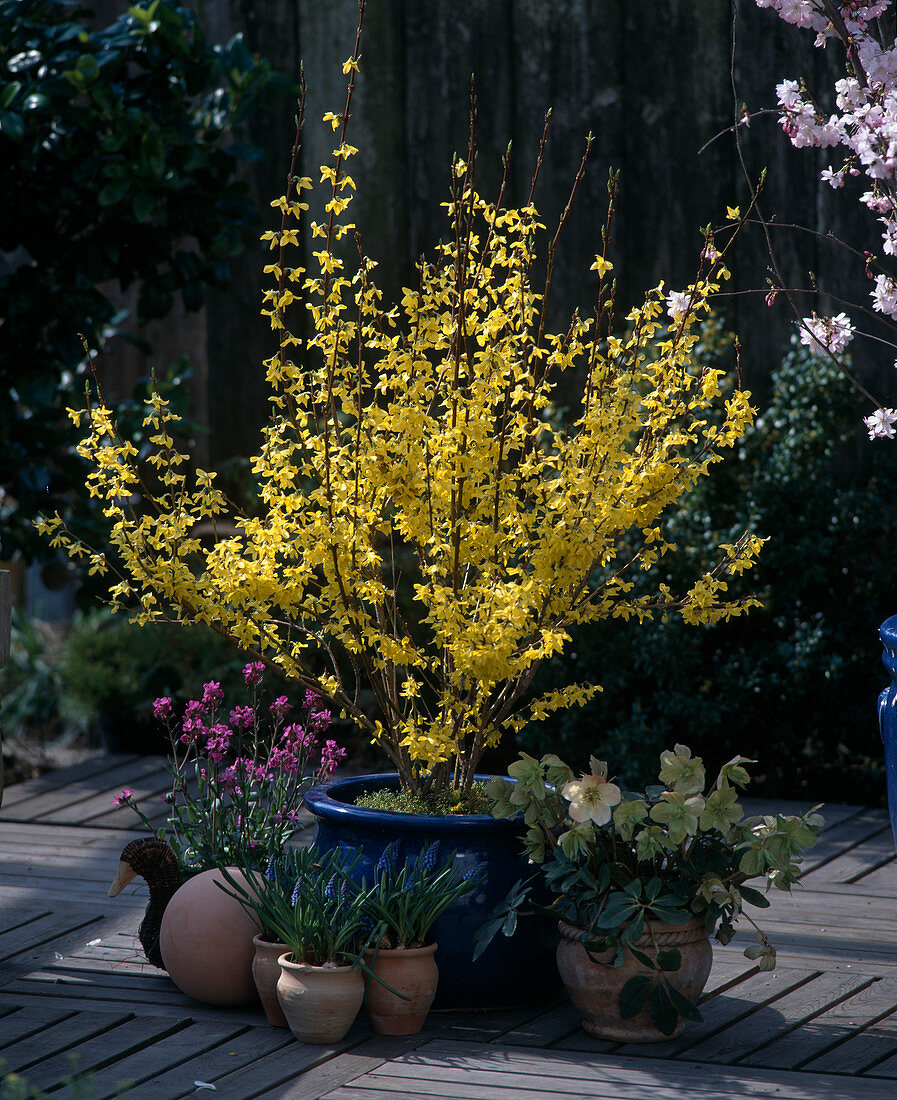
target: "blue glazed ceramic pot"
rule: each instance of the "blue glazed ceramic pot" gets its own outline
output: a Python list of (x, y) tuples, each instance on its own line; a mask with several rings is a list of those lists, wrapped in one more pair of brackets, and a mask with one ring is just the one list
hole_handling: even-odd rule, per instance
[(385, 788), (399, 788), (396, 775), (367, 775), (333, 781), (306, 792), (306, 803), (317, 822), (316, 843), (322, 848), (364, 849), (358, 873), (371, 880), (373, 869), (388, 843), (400, 841), (399, 858), (411, 857), (438, 839), (443, 857), (456, 850), (456, 864), (461, 874), (483, 864), (487, 875), (481, 887), (457, 901), (433, 926), (432, 935), (438, 946), (436, 961), (440, 972), (434, 1009), (470, 1009), (503, 1008), (546, 1003), (561, 989), (555, 961), (558, 936), (555, 922), (534, 914), (521, 916), (515, 935), (509, 939), (499, 934), (475, 964), (472, 960), (474, 934), (517, 881), (533, 873), (521, 851), (522, 827), (519, 822), (495, 819), (485, 814), (432, 816), (387, 812), (358, 807), (352, 803), (363, 793)]
[(891, 685), (880, 693), (878, 701), (878, 712), (881, 735), (884, 745), (886, 773), (886, 784), (892, 832), (897, 846), (897, 616), (892, 616), (883, 623), (879, 632), (883, 647), (882, 660), (891, 677)]

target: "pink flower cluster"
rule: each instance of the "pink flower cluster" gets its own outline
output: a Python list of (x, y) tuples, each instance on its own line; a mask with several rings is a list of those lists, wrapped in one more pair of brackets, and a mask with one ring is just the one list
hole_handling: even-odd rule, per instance
[(818, 318), (814, 313), (812, 317), (803, 318), (800, 336), (801, 343), (820, 353), (830, 352), (835, 355), (842, 353), (853, 338), (854, 328), (845, 314), (841, 313), (835, 316)]
[[(825, 48), (831, 39), (838, 39), (851, 55), (848, 75), (834, 83), (837, 114), (824, 116), (802, 82), (786, 78), (776, 88), (783, 128), (795, 147), (843, 146), (847, 152), (844, 163), (838, 170), (829, 165), (820, 177), (834, 188), (842, 188), (848, 176), (864, 175), (872, 186), (860, 196), (860, 201), (879, 216), (883, 254), (897, 256), (897, 40), (892, 41), (877, 20), (893, 7), (893, 0), (755, 0), (759, 7), (772, 9), (784, 21), (816, 32), (815, 46)], [(853, 327), (843, 313), (831, 318), (803, 318), (801, 341), (816, 349), (839, 354), (853, 336)], [(872, 294), (873, 310), (897, 320), (897, 281), (888, 274), (878, 274)], [(864, 421), (871, 438), (894, 438), (897, 410), (880, 408)]]

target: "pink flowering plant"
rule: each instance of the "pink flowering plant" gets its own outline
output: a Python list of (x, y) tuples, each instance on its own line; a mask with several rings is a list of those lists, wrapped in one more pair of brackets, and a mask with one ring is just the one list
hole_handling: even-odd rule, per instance
[[(842, 50), (845, 74), (834, 83), (832, 111), (823, 107), (823, 95), (815, 95), (803, 78), (785, 78), (776, 87), (781, 126), (795, 148), (832, 149), (835, 162), (821, 171), (821, 181), (838, 190), (859, 185), (857, 200), (875, 215), (881, 232), (878, 244), (870, 241), (871, 248), (849, 249), (865, 263), (865, 273), (871, 283), (871, 307), (857, 311), (871, 318), (877, 314), (890, 323), (897, 321), (897, 273), (893, 261), (897, 253), (897, 47), (894, 0), (755, 0), (759, 7), (772, 9), (782, 20), (814, 34), (816, 48)], [(831, 316), (803, 316), (772, 255), (771, 303), (780, 292), (787, 298), (798, 320), (801, 341), (813, 350), (830, 356), (847, 372), (842, 356), (855, 335), (871, 336), (878, 346), (886, 346), (893, 355), (896, 342), (862, 331), (843, 311)], [(893, 439), (897, 433), (897, 409), (884, 406), (848, 373), (849, 380), (877, 407), (864, 420), (870, 439)]]
[[(733, 938), (735, 921), (742, 915), (754, 926), (757, 940), (743, 952), (764, 971), (775, 966), (775, 948), (743, 908), (745, 903), (761, 908), (770, 905), (764, 893), (747, 882), (788, 891), (799, 876), (803, 850), (811, 847), (824, 823), (816, 808), (800, 816), (746, 816), (737, 793), (749, 783), (748, 760), (739, 756), (725, 764), (708, 788), (703, 761), (682, 744), (660, 754), (659, 782), (640, 793), (627, 792), (608, 778), (608, 765), (592, 756), (588, 773), (579, 777), (553, 753), (538, 760), (523, 753), (508, 769), (513, 783), (498, 778), (488, 785), (495, 818), (523, 815), (527, 826), (525, 850), (538, 872), (527, 882), (517, 883), (478, 934), (476, 958), (499, 931), (511, 936), (516, 928), (517, 911), (525, 904), (574, 928), (590, 957), (611, 951), (609, 966), (620, 966), (630, 951), (647, 969), (624, 985), (619, 1004), (623, 1017), (635, 1016), (648, 1001), (654, 1026), (670, 1035), (680, 1017), (701, 1019), (697, 1008), (669, 981), (682, 962), (678, 948), (657, 952), (656, 961), (645, 953), (645, 943), (657, 950), (654, 921), (678, 926), (697, 919), (724, 945)], [(532, 901), (532, 889), (540, 881), (554, 898), (548, 906)]]
[[(221, 686), (213, 680), (204, 685), (203, 698), (187, 702), (183, 714), (177, 714), (169, 697), (155, 699), (154, 714), (165, 726), (171, 743), (170, 765), (172, 788), (163, 797), (170, 807), (170, 816), (157, 834), (172, 843), (184, 871), (192, 874), (222, 864), (263, 868), (272, 853), (279, 851), (296, 826), (306, 789), (330, 776), (347, 753), (326, 736), (332, 717), (317, 695), (308, 691), (301, 706), (295, 708), (284, 695), (267, 702), (262, 694), (263, 663), (251, 661), (242, 672), (250, 700), (227, 710)], [(151, 831), (155, 831), (128, 788), (116, 796), (116, 805), (129, 805)]]

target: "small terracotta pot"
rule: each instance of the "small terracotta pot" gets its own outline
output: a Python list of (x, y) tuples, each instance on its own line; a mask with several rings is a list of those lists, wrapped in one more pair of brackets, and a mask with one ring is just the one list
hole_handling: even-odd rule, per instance
[[(558, 970), (572, 1001), (583, 1016), (583, 1029), (596, 1037), (626, 1042), (659, 1042), (674, 1038), (684, 1030), (685, 1020), (680, 1019), (672, 1035), (665, 1035), (652, 1024), (648, 1004), (634, 1017), (625, 1020), (619, 1013), (619, 995), (624, 985), (633, 977), (655, 973), (642, 964), (627, 949), (623, 964), (618, 967), (608, 965), (613, 955), (612, 950), (593, 954), (598, 963), (591, 959), (579, 939), (580, 931), (562, 922), (558, 925), (562, 937), (557, 949)], [(657, 949), (679, 948), (682, 956), (681, 969), (668, 975), (671, 984), (691, 1001), (696, 1002), (706, 983), (712, 963), (712, 950), (702, 917), (676, 927), (660, 922), (649, 922), (655, 941), (647, 932), (634, 944), (638, 950), (655, 960)]]
[[(257, 992), (252, 974), (253, 949), (252, 941), (258, 930), (258, 925), (237, 900), (224, 892), (216, 883), (225, 881), (218, 870), (208, 870), (190, 879), (173, 895), (164, 912), (160, 931), (159, 948), (170, 978), (181, 991), (200, 1002), (222, 1006), (237, 1006), (257, 1002)], [(237, 883), (246, 887), (251, 884), (237, 868), (228, 868)]]
[(258, 935), (252, 939), (255, 950), (252, 966), (252, 975), (268, 1022), (271, 1026), (284, 1028), (288, 1026), (287, 1021), (279, 1002), (277, 992), (277, 985), (281, 972), (279, 957), (289, 950), (285, 944), (269, 941)]
[(368, 979), (366, 1003), (367, 1014), (372, 1028), (376, 1033), (386, 1035), (412, 1035), (421, 1030), (433, 1001), (437, 986), (439, 974), (434, 955), (438, 944), (433, 943), (419, 948), (380, 949), (377, 953), (366, 952), (365, 961), (375, 974), (393, 988), (411, 998), (407, 1001), (395, 995), (373, 978)]
[(302, 1042), (328, 1044), (337, 1042), (345, 1036), (354, 1021), (364, 999), (364, 980), (362, 972), (358, 967), (342, 966), (330, 967), (291, 962), (289, 952), (279, 957), (281, 972), (277, 985), (277, 995), (289, 1027), (296, 1038)]

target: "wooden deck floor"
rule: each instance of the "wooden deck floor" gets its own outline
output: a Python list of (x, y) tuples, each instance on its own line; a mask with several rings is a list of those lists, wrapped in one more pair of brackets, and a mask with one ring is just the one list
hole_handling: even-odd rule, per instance
[(214, 1092), (228, 1100), (420, 1100), (446, 1097), (485, 1100), (693, 1098), (771, 1097), (796, 1100), (890, 1100), (897, 1098), (897, 865), (886, 812), (845, 806), (826, 807), (827, 828), (807, 864), (801, 890), (775, 897), (763, 923), (779, 947), (779, 969), (762, 975), (741, 956), (747, 931), (727, 948), (717, 947), (699, 1024), (689, 1024), (680, 1040), (656, 1045), (626, 1046), (594, 1040), (581, 1030), (575, 1009), (564, 1001), (529, 1010), (472, 1014), (431, 1014), (423, 1034), (406, 1039), (375, 1038), (361, 1019), (342, 1043), (325, 1048), (297, 1043), (287, 1032), (267, 1027), (260, 1011), (215, 1009), (189, 1000), (142, 958), (134, 933), (147, 899), (142, 885), (113, 900), (106, 895), (121, 849), (136, 827), (131, 811), (112, 809), (112, 797), (128, 785), (149, 805), (168, 785), (159, 759), (104, 757), (8, 789), (0, 815), (0, 1061), (50, 1095), (70, 1096), (64, 1080), (74, 1069), (90, 1074), (94, 1100), (114, 1097), (121, 1082), (132, 1081), (130, 1098), (172, 1100)]

